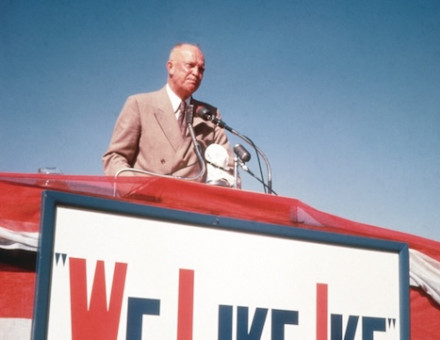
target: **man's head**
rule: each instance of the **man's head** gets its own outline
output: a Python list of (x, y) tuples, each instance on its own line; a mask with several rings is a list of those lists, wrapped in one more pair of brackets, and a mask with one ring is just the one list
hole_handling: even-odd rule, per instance
[(196, 45), (184, 43), (175, 46), (171, 51), (167, 65), (166, 63), (168, 74), (168, 83), (171, 88), (181, 99), (185, 99), (192, 95), (200, 86), (205, 68), (205, 62), (203, 54), (199, 47)]

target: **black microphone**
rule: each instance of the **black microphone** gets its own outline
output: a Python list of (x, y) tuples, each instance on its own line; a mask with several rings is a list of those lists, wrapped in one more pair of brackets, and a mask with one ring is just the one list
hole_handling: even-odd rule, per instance
[[(265, 193), (267, 188), (270, 193), (276, 194), (272, 189), (272, 177), (270, 164), (266, 156), (259, 147), (257, 147), (253, 141), (249, 138), (243, 135), (229, 126), (222, 120), (216, 117), (216, 113), (213, 113), (211, 109), (201, 106), (196, 109), (196, 114), (200, 117), (206, 121), (210, 121), (222, 128), (230, 132), (239, 137), (250, 145), (255, 149), (258, 161), (260, 164), (260, 160), (259, 155), (263, 158), (266, 164), (267, 170), (268, 183), (266, 184), (263, 179), (263, 175), (261, 171), (261, 165), (260, 167), (261, 179), (257, 179), (264, 185)], [(250, 160), (250, 154), (241, 146), (245, 151), (248, 155)], [(237, 146), (233, 148), (235, 152)], [(240, 161), (245, 162), (245, 159)]]
[(251, 154), (240, 144), (236, 144), (233, 149), (235, 153), (242, 162), (248, 162), (251, 158)]
[(236, 133), (238, 133), (235, 131), (224, 122), (220, 119), (216, 117), (216, 113), (209, 109), (205, 107), (201, 106), (196, 111), (197, 115), (206, 121), (211, 121), (215, 124), (221, 128), (223, 128), (235, 134)]
[(197, 116), (198, 116), (206, 121), (211, 121), (216, 115), (216, 113), (211, 111), (211, 110), (203, 106), (201, 106), (197, 108), (196, 112)]

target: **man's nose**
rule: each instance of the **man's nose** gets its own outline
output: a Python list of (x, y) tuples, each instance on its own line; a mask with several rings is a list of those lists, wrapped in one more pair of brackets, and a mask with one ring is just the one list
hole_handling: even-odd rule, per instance
[(192, 73), (198, 77), (204, 76), (203, 75), (203, 68), (201, 67), (196, 66), (192, 68)]

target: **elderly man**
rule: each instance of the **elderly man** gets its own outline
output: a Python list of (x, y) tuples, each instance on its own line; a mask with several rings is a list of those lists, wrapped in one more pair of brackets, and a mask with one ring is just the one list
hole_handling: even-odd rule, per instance
[[(203, 53), (197, 45), (185, 44), (175, 45), (171, 52), (166, 66), (168, 73), (167, 84), (161, 89), (154, 92), (137, 94), (129, 97), (124, 106), (116, 123), (109, 147), (103, 157), (104, 171), (106, 175), (114, 175), (119, 171), (127, 168), (144, 170), (153, 175), (168, 175), (181, 178), (194, 178), (198, 181), (206, 182), (206, 172), (203, 176), (197, 177), (201, 169), (188, 128), (178, 121), (186, 111), (182, 108), (191, 104), (195, 108), (203, 106), (215, 111), (217, 110), (208, 104), (196, 100), (192, 98), (193, 93), (198, 89), (202, 81), (205, 68), (205, 62)], [(199, 143), (203, 153), (209, 145), (216, 144), (221, 145), (229, 156), (229, 162), (225, 176), (230, 184), (233, 171), (233, 156), (224, 130), (214, 124), (199, 117), (195, 116), (192, 124), (196, 138)], [(135, 171), (123, 171), (122, 174), (138, 175)]]

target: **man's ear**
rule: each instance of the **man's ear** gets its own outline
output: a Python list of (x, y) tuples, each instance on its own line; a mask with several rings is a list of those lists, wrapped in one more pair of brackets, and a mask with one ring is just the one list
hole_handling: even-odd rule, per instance
[(168, 74), (172, 74), (174, 71), (173, 72), (174, 68), (174, 63), (172, 61), (168, 61), (166, 64), (166, 69), (167, 67)]

